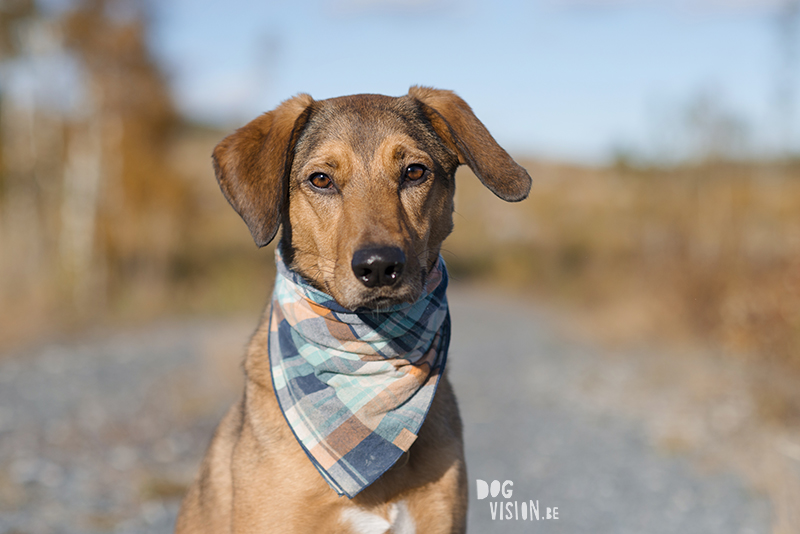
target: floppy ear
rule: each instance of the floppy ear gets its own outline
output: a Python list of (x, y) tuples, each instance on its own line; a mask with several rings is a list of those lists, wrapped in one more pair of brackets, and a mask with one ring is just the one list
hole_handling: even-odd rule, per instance
[(292, 164), (294, 144), (308, 117), (313, 100), (308, 94), (301, 94), (284, 102), (274, 110), (260, 116), (224, 139), (215, 147), (212, 158), (217, 180), (226, 199), (246, 223), (257, 245), (261, 247), (269, 243), (276, 235), (286, 200), (287, 190), (287, 177)]
[(486, 187), (503, 200), (514, 202), (522, 200), (527, 197), (531, 187), (531, 179), (526, 170), (516, 163), (497, 143), (485, 127), (476, 117), (467, 103), (451, 91), (415, 86), (410, 88), (409, 95), (423, 104), (423, 109), (437, 133), (458, 155), (460, 164), (467, 164)]

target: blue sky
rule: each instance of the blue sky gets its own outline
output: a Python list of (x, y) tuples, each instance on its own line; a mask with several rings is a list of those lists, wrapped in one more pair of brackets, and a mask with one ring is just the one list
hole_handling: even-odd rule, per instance
[(468, 101), (496, 138), (513, 152), (587, 162), (604, 161), (618, 146), (653, 152), (664, 149), (681, 115), (700, 96), (747, 123), (751, 146), (762, 150), (777, 147), (779, 126), (786, 124), (775, 104), (781, 61), (777, 24), (781, 0), (493, 0), (388, 0), (226, 1), (171, 0), (157, 6), (154, 47), (170, 74), (179, 107), (194, 119), (229, 126), (236, 126), (301, 91), (319, 99), (346, 94), (369, 92), (400, 95), (413, 83), (453, 89)]

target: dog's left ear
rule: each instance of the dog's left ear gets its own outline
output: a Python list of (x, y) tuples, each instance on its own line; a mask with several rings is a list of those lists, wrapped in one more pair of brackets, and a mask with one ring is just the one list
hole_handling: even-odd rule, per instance
[(451, 91), (415, 86), (409, 89), (409, 96), (423, 104), (423, 109), (437, 133), (458, 156), (460, 164), (467, 164), (486, 187), (501, 199), (512, 202), (523, 200), (528, 196), (531, 186), (531, 179), (527, 171), (515, 162), (502, 147), (500, 147), (466, 102)]
[(286, 200), (288, 175), (293, 159), (294, 145), (310, 113), (310, 106), (314, 101), (308, 94), (301, 94), (284, 102), (274, 110), (260, 116), (224, 139), (215, 147), (212, 158), (217, 179), (224, 196), (246, 223), (256, 244), (261, 247), (269, 243), (277, 233)]

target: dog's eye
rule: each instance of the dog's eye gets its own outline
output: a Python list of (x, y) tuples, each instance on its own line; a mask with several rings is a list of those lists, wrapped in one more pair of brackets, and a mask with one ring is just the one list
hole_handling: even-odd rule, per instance
[(333, 187), (333, 183), (330, 177), (323, 173), (315, 173), (310, 176), (309, 181), (313, 186), (319, 189), (329, 189)]
[(427, 168), (422, 165), (418, 164), (412, 164), (407, 167), (404, 174), (404, 179), (413, 182), (417, 182), (423, 179), (426, 175)]

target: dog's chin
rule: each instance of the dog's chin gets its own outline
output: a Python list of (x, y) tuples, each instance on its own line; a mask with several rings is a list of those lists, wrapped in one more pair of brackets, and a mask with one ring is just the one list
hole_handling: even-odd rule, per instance
[(341, 295), (333, 294), (338, 303), (344, 307), (351, 310), (367, 309), (373, 311), (385, 311), (397, 305), (414, 303), (420, 296), (421, 292), (421, 288), (414, 288), (407, 284), (404, 284), (395, 288), (386, 288), (372, 289), (366, 288), (347, 291), (343, 291)]
[[(395, 306), (405, 304), (412, 304), (418, 300), (422, 294), (425, 284), (427, 273), (426, 269), (417, 270), (413, 273), (406, 272), (403, 278), (391, 287), (377, 287), (369, 288), (364, 285), (349, 272), (339, 273), (334, 272), (329, 276), (324, 276), (325, 271), (321, 269), (304, 269), (295, 263), (292, 267), (312, 284), (315, 288), (328, 294), (341, 306), (349, 310), (367, 309), (373, 311), (385, 311)], [(309, 276), (315, 272), (317, 276)]]

